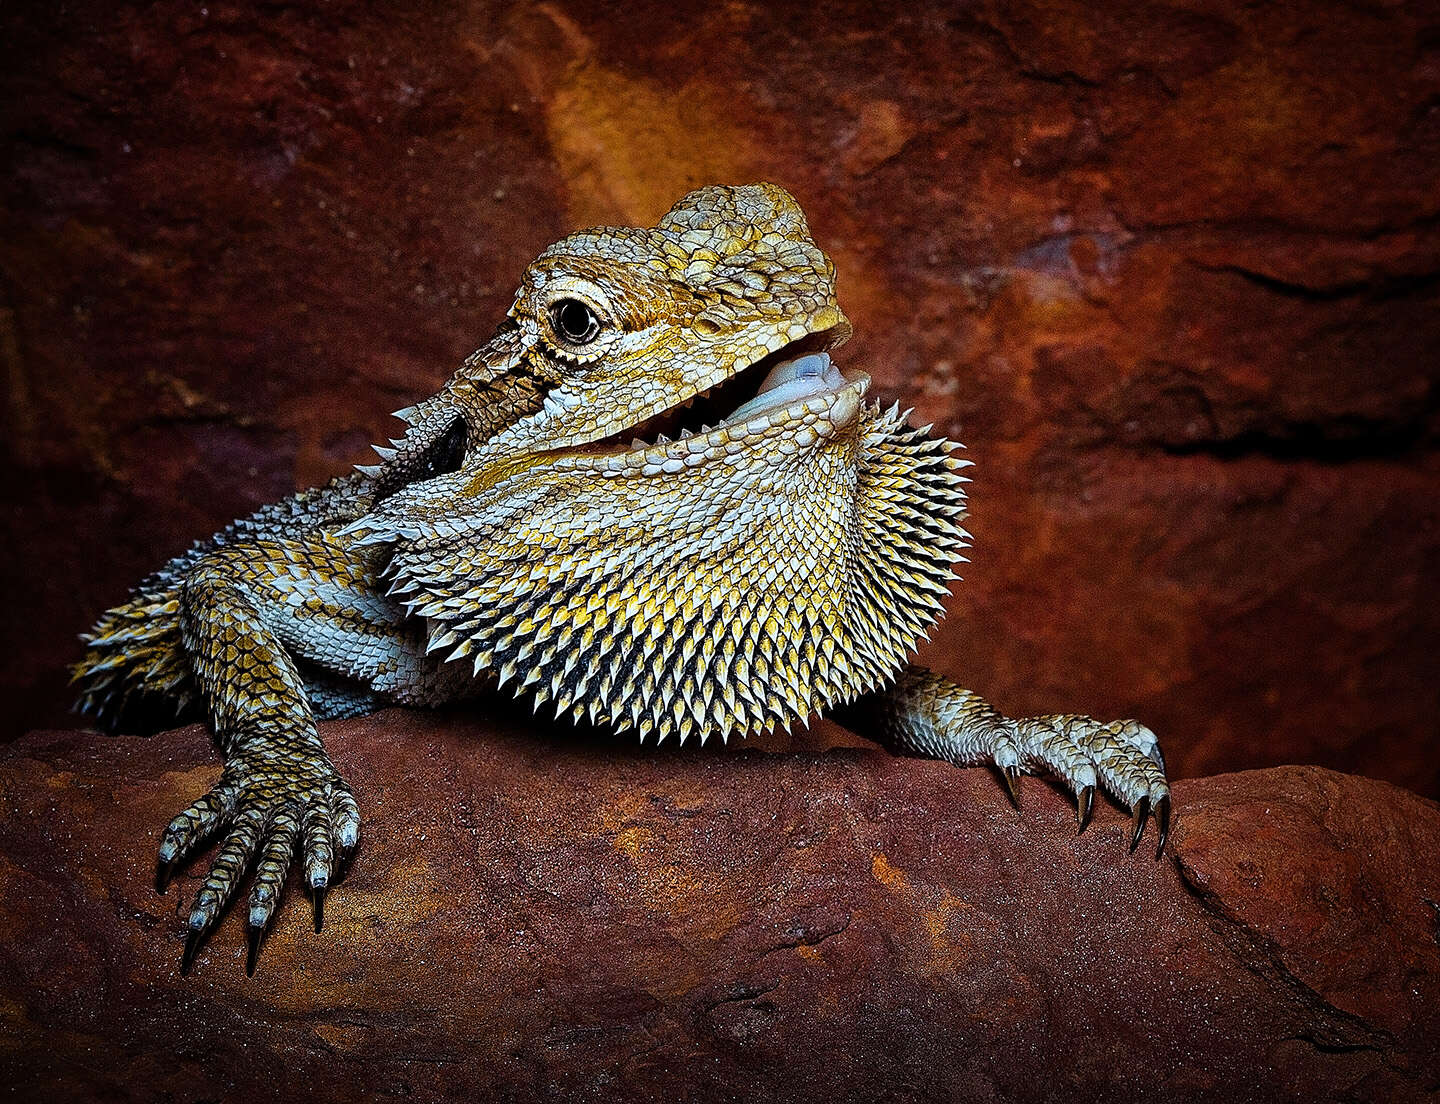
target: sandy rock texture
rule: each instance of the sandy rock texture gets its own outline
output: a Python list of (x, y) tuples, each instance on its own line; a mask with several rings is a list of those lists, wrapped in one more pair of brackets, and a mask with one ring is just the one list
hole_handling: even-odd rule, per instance
[(0, 631), (0, 679), (13, 729), (64, 722), (64, 664), (76, 658), (75, 634), (164, 558), (258, 504), (343, 471), (399, 427), (386, 414), (432, 391), (500, 322), (525, 262), (552, 240), (583, 224), (650, 222), (693, 185), (772, 179), (794, 190), (834, 260), (857, 336), (843, 357), (972, 451), (974, 560), (925, 659), (1011, 711), (1138, 715), (1162, 733), (1181, 777), (1295, 761), (1364, 773), (1439, 797), (1440, 463), (1436, 455), (1440, 317), (1440, 15), (1425, 3), (1029, 2), (790, 5), (764, 3), (304, 4), (18, 2), (0, 9), (0, 355), (5, 367), (3, 540), (7, 605)]
[(1270, 769), (1180, 782), (1172, 846), (1158, 863), (1149, 846), (1127, 853), (1128, 820), (1107, 804), (1078, 839), (1071, 805), (1044, 781), (1025, 779), (1017, 814), (989, 774), (858, 750), (772, 754), (714, 747), (657, 753), (502, 717), (387, 712), (323, 729), (368, 818), (360, 854), (329, 900), (324, 933), (312, 932), (307, 901), (292, 887), (252, 979), (244, 977), (240, 909), (227, 917), (188, 979), (177, 974), (185, 897), (199, 886), (198, 865), (164, 898), (150, 886), (158, 827), (215, 777), (203, 732), (193, 726), (146, 741), (76, 732), (30, 734), (0, 754), (0, 1080), (25, 1099), (356, 1099), (878, 1101), (1072, 1101), (1078, 1099), (1421, 1101), (1440, 1080), (1439, 806), (1387, 784), (1313, 768)]

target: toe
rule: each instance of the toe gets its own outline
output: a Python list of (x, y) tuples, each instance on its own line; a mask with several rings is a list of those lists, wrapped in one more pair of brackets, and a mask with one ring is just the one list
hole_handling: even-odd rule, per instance
[(1057, 715), (1027, 719), (1016, 724), (1028, 761), (1043, 765), (1065, 782), (1076, 795), (1080, 830), (1088, 823), (1096, 788), (1104, 790), (1133, 813), (1130, 849), (1135, 851), (1153, 812), (1162, 848), (1169, 828), (1170, 802), (1158, 740), (1150, 729), (1132, 720), (1102, 722), (1080, 715)]
[(1090, 753), (1102, 786), (1128, 808), (1134, 809), (1142, 798), (1149, 799), (1156, 786), (1165, 787), (1164, 775), (1157, 763), (1134, 739), (1134, 729), (1141, 727), (1128, 720), (1108, 723), (1093, 722), (1093, 728), (1081, 734), (1081, 738)]
[(174, 869), (204, 840), (218, 829), (224, 818), (228, 802), (222, 794), (211, 791), (174, 818), (162, 833), (157, 859), (157, 889), (163, 893)]
[(242, 814), (228, 834), (216, 855), (212, 869), (197, 894), (187, 924), (188, 932), (186, 949), (182, 961), (182, 972), (187, 971), (200, 945), (237, 889), (254, 855), (259, 842), (261, 822), (259, 814)]
[(302, 849), (306, 884), (310, 889), (313, 902), (315, 931), (319, 932), (323, 925), (324, 898), (330, 883), (335, 857), (334, 832), (331, 813), (327, 806), (316, 803), (307, 808), (302, 834)]
[(1028, 761), (1042, 765), (1063, 782), (1076, 797), (1079, 824), (1082, 831), (1089, 818), (1095, 789), (1100, 782), (1091, 753), (1079, 737), (1088, 718), (1058, 715), (1051, 717), (1032, 718), (1022, 722), (1017, 726), (1023, 738)]
[(334, 838), (342, 854), (348, 855), (359, 844), (360, 818), (358, 806), (348, 789), (337, 788), (331, 802), (334, 827)]
[(251, 929), (262, 929), (267, 926), (278, 904), (281, 890), (292, 861), (298, 832), (298, 825), (292, 815), (285, 818), (277, 818), (261, 850), (248, 902), (248, 924)]

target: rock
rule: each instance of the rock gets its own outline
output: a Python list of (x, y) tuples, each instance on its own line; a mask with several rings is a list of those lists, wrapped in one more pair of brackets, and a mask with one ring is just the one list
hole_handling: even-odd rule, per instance
[(859, 750), (771, 754), (731, 747), (656, 751), (491, 715), (391, 712), (325, 725), (324, 734), (367, 815), (361, 851), (328, 903), (324, 933), (312, 932), (307, 900), (292, 887), (251, 980), (242, 972), (242, 909), (232, 910), (186, 979), (177, 972), (185, 902), (199, 884), (198, 864), (163, 898), (151, 886), (157, 829), (217, 774), (202, 730), (193, 726), (146, 740), (81, 732), (30, 734), (0, 758), (0, 1078), (26, 1100), (449, 1097), (492, 1100), (1035, 1101), (1090, 1099), (1421, 1101), (1440, 1079), (1440, 807), (1388, 784), (1297, 766), (1179, 782), (1173, 843), (1158, 863), (1148, 842), (1127, 853), (1128, 820), (1108, 805), (1077, 839), (1072, 805), (1043, 781), (1025, 779), (1017, 814), (990, 774)]
[(1440, 348), (1440, 40), (1424, 4), (1036, 1), (816, 9), (746, 0), (654, 4), (412, 5), (404, 13), (337, 0), (321, 7), (76, 1), (1, 6), (0, 348), (7, 379), (0, 461), (9, 472), (0, 520), (11, 602), (0, 626), (0, 679), (11, 730), (62, 723), (76, 634), (165, 558), (260, 504), (344, 471), (399, 428), (386, 414), (432, 392), (502, 319), (526, 262), (555, 238), (586, 223), (650, 221), (696, 184), (772, 179), (793, 189), (838, 268), (840, 296), (857, 329), (842, 359), (971, 449), (974, 562), (924, 660), (1011, 711), (1137, 715), (1161, 733), (1179, 776), (1298, 761), (1373, 775), (1440, 798), (1436, 645), (1440, 637), (1440, 525), (1436, 348)]

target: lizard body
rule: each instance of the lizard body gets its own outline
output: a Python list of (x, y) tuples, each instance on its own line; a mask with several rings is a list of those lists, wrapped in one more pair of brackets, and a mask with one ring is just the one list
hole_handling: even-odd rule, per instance
[(965, 543), (962, 462), (950, 442), (930, 436), (869, 399), (869, 376), (835, 366), (828, 353), (851, 334), (834, 294), (834, 270), (790, 194), (773, 185), (702, 189), (683, 198), (654, 228), (583, 230), (546, 249), (527, 270), (505, 323), (435, 396), (399, 413), (408, 431), (378, 451), (382, 462), (256, 512), (168, 563), (98, 621), (75, 672), (81, 708), (113, 726), (153, 703), (207, 717), (226, 761), (219, 783), (163, 831), (158, 882), (213, 837), (219, 847), (189, 917), (183, 969), (249, 872), (249, 967), (297, 854), (319, 923), (338, 860), (359, 841), (360, 811), (321, 743), (315, 722), (396, 703), (433, 706), (504, 685), (572, 716), (658, 740), (738, 736), (826, 712), (898, 752), (999, 767), (1008, 787), (1021, 770), (1049, 769), (1077, 794), (1082, 829), (1097, 786), (1134, 811), (1136, 843), (1153, 808), (1163, 846), (1170, 800), (1157, 740), (1143, 725), (1066, 715), (1010, 720), (970, 692), (906, 662), (910, 651), (937, 617)]

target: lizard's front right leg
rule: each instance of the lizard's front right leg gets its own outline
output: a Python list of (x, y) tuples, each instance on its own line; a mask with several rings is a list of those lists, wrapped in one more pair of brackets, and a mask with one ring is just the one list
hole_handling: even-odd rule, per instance
[(261, 607), (247, 586), (218, 564), (200, 563), (184, 584), (181, 613), (182, 636), (194, 677), (207, 700), (213, 729), (226, 762), (217, 786), (170, 822), (161, 839), (157, 884), (162, 893), (171, 871), (205, 841), (218, 836), (219, 848), (191, 911), (181, 970), (187, 972), (202, 942), (252, 866), (256, 873), (249, 896), (247, 972), (252, 973), (261, 936), (278, 903), (280, 892), (298, 846), (314, 903), (316, 931), (321, 928), (324, 895), (340, 858), (358, 843), (360, 821), (356, 801), (324, 751), (299, 671), (281, 641), (262, 616)]
[(1152, 810), (1157, 821), (1157, 859), (1163, 850), (1169, 832), (1171, 797), (1159, 744), (1152, 731), (1133, 720), (1105, 722), (1087, 716), (1062, 714), (1016, 719), (1003, 716), (978, 695), (922, 668), (906, 665), (892, 685), (859, 699), (836, 715), (841, 722), (898, 753), (946, 760), (960, 766), (991, 764), (998, 769), (1012, 801), (1018, 804), (1015, 782), (1021, 772), (1045, 770), (1057, 777), (1077, 798), (1080, 830), (1088, 823), (1096, 788), (1104, 789), (1133, 812), (1132, 851), (1136, 848)]

